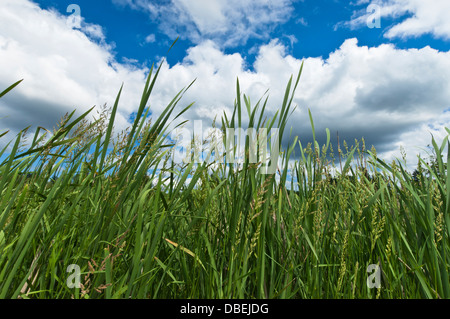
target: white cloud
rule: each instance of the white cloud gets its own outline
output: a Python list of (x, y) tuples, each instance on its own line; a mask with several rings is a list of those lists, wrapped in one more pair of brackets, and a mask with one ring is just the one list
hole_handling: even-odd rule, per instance
[[(429, 130), (437, 136), (444, 136), (443, 126), (450, 126), (449, 113), (442, 112), (450, 106), (450, 52), (440, 52), (431, 48), (400, 50), (391, 45), (372, 47), (359, 46), (356, 39), (349, 39), (326, 59), (320, 58), (305, 58), (304, 72), (294, 101), (299, 107), (293, 114), (288, 127), (292, 125), (294, 135), (298, 135), (304, 145), (311, 136), (307, 107), (313, 112), (318, 139), (324, 141), (326, 127), (330, 128), (335, 142), (336, 131), (351, 144), (354, 138), (364, 137), (368, 145), (375, 144), (380, 155), (391, 157), (398, 152), (399, 144), (414, 153), (417, 147), (424, 147), (430, 142)], [(66, 26), (67, 17), (41, 9), (36, 5), (24, 0), (4, 0), (0, 20), (0, 88), (5, 88), (21, 78), (25, 79), (22, 84), (0, 100), (0, 115), (9, 117), (0, 119), (1, 131), (10, 128), (16, 131), (31, 124), (52, 128), (61, 115), (77, 107), (79, 114), (95, 104), (100, 105), (106, 102), (112, 106), (121, 83), (125, 83), (119, 110), (118, 125), (125, 126), (129, 113), (136, 111), (145, 81), (146, 70), (137, 68), (129, 63), (121, 64), (115, 61), (107, 45), (93, 41), (82, 32)], [(259, 48), (252, 71), (248, 70), (240, 53), (226, 54), (212, 41), (208, 40), (190, 48), (183, 61), (175, 65), (164, 64), (150, 99), (153, 116), (157, 116), (178, 92), (196, 78), (196, 82), (183, 97), (182, 107), (195, 100), (195, 105), (180, 120), (189, 119), (192, 126), (192, 120), (202, 120), (206, 128), (217, 115), (219, 128), (223, 111), (231, 115), (236, 92), (236, 77), (239, 77), (242, 92), (250, 96), (253, 105), (270, 88), (267, 116), (273, 116), (281, 106), (288, 78), (299, 70), (301, 60), (286, 54), (286, 48), (275, 40)]]
[(200, 0), (196, 1), (180, 0), (173, 0), (161, 2), (156, 2), (148, 0), (114, 0), (115, 4), (128, 5), (134, 9), (147, 11), (152, 20), (158, 21), (160, 31), (173, 38), (178, 36), (189, 39), (195, 43), (200, 43), (205, 39), (210, 39), (224, 47), (231, 47), (241, 44), (245, 44), (249, 38), (268, 39), (273, 28), (280, 24), (286, 23), (290, 18), (293, 11), (292, 0), (231, 0), (227, 1), (215, 0)]
[(81, 29), (82, 31), (93, 39), (98, 40), (102, 42), (104, 42), (106, 38), (102, 27), (98, 25), (86, 23), (83, 23)]
[(386, 35), (389, 38), (400, 37), (419, 36), (428, 33), (440, 38), (450, 39), (450, 21), (449, 17), (450, 7), (450, 2), (447, 0), (430, 0), (426, 1), (416, 0), (411, 0), (407, 1), (403, 0), (402, 1), (398, 1), (403, 7), (399, 13), (413, 12), (413, 16), (396, 25), (389, 29)]
[(125, 64), (118, 64), (110, 52), (110, 47), (105, 43), (102, 28), (96, 25), (81, 23), (81, 29), (73, 29), (68, 22), (71, 16), (61, 15), (54, 11), (41, 10), (35, 3), (24, 0), (2, 0), (0, 16), (0, 91), (20, 79), (25, 79), (20, 85), (0, 100), (0, 112), (2, 116), (0, 123), (2, 131), (10, 129), (12, 134), (29, 125), (38, 125), (52, 129), (62, 115), (75, 109), (80, 114), (95, 105), (100, 106), (106, 103), (112, 107), (121, 84), (125, 82), (117, 125), (123, 128), (127, 125), (127, 116), (138, 104), (145, 79), (145, 70), (137, 70)]
[[(450, 105), (450, 84), (447, 76), (450, 72), (450, 53), (437, 51), (428, 47), (421, 49), (400, 50), (391, 45), (382, 45), (371, 48), (359, 46), (356, 39), (349, 39), (327, 59), (306, 58), (302, 77), (294, 102), (300, 107), (293, 113), (289, 126), (293, 125), (293, 135), (299, 135), (304, 144), (312, 136), (306, 108), (311, 109), (315, 121), (316, 133), (321, 141), (325, 141), (325, 128), (330, 128), (335, 146), (337, 130), (341, 140), (346, 139), (349, 144), (353, 144), (354, 139), (364, 137), (368, 148), (374, 143), (380, 155), (392, 159), (395, 153), (400, 157), (399, 144), (411, 152), (410, 157), (430, 142), (429, 125), (434, 125), (436, 136), (444, 136), (444, 126), (450, 126), (449, 118), (441, 115)], [(216, 115), (219, 120), (223, 110), (230, 116), (235, 95), (235, 79), (239, 77), (242, 91), (255, 103), (269, 87), (268, 116), (273, 116), (281, 106), (286, 85), (290, 75), (298, 71), (302, 61), (286, 54), (286, 48), (276, 41), (261, 47), (254, 65), (254, 73), (245, 69), (242, 57), (238, 54), (225, 54), (211, 42), (207, 41), (190, 49), (183, 62), (173, 66), (166, 66), (161, 74), (156, 101), (163, 105), (176, 93), (176, 88), (184, 85), (189, 79), (197, 77), (197, 81), (185, 96), (187, 101), (197, 101), (187, 118), (191, 120), (203, 119), (203, 125), (208, 125)]]
[[(446, 0), (374, 0), (372, 1), (358, 1), (356, 5), (374, 4), (379, 6), (381, 18), (392, 18), (396, 19), (405, 16), (409, 16), (400, 22), (395, 22), (395, 24), (387, 30), (384, 37), (391, 38), (398, 38), (417, 37), (426, 34), (431, 34), (437, 38), (450, 39), (450, 19), (447, 18), (450, 11), (450, 1)], [(373, 13), (367, 13), (365, 9), (355, 12), (354, 16), (349, 22), (343, 23), (353, 28), (366, 26), (368, 17)]]
[(150, 34), (145, 38), (145, 42), (148, 43), (154, 43), (156, 40), (155, 34)]

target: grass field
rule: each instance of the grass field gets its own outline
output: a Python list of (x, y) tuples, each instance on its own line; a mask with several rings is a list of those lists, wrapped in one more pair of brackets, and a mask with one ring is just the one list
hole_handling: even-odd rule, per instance
[[(335, 146), (331, 143), (329, 130), (327, 143), (302, 145), (299, 138), (282, 152), (280, 160), (287, 164), (275, 174), (261, 174), (262, 163), (249, 163), (248, 156), (242, 165), (201, 163), (174, 164), (170, 161), (172, 149), (166, 139), (168, 124), (190, 108), (176, 108), (185, 90), (180, 91), (159, 118), (147, 119), (148, 101), (160, 69), (150, 71), (136, 118), (130, 129), (116, 138), (113, 133), (113, 124), (120, 98), (120, 92), (112, 109), (93, 123), (86, 120), (88, 112), (75, 119), (73, 113), (65, 117), (53, 134), (44, 137), (41, 127), (33, 133), (22, 131), (0, 155), (7, 156), (0, 166), (0, 298), (302, 298), (449, 298), (450, 230), (450, 176), (447, 172), (448, 153), (444, 156), (447, 140), (437, 143), (433, 138), (434, 162), (421, 159), (414, 174), (407, 172), (401, 161), (387, 163), (377, 157), (375, 149), (367, 150), (363, 139), (352, 145)], [(253, 106), (241, 92), (237, 81), (234, 116), (221, 119), (221, 129), (239, 127), (244, 121), (254, 128), (280, 128), (280, 142), (292, 107), (293, 96), (300, 79), (301, 71), (288, 82), (285, 97), (275, 118), (265, 118), (266, 99)], [(0, 95), (13, 94), (16, 83)], [(309, 121), (314, 134), (314, 124), (310, 113)], [(1, 139), (6, 139), (5, 132), (0, 132)]]

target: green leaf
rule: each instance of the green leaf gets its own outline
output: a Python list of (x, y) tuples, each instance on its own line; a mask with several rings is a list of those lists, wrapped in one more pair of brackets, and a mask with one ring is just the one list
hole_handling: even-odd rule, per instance
[(20, 80), (13, 84), (9, 87), (0, 93), (0, 98), (7, 94), (10, 91), (23, 81), (23, 80), (24, 79)]

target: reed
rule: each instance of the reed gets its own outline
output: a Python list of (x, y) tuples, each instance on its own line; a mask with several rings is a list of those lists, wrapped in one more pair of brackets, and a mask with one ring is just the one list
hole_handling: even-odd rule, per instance
[[(308, 118), (315, 139), (306, 146), (298, 137), (280, 154), (279, 161), (285, 164), (274, 174), (263, 174), (262, 158), (252, 164), (247, 156), (242, 164), (176, 163), (170, 161), (174, 147), (167, 138), (169, 124), (193, 105), (175, 111), (188, 87), (178, 93), (157, 119), (148, 120), (148, 102), (161, 67), (152, 69), (145, 84), (137, 115), (130, 129), (114, 137), (113, 128), (122, 88), (112, 108), (92, 123), (86, 119), (91, 110), (76, 118), (73, 113), (67, 115), (52, 134), (43, 135), (40, 127), (22, 151), (25, 131), (19, 133), (7, 152), (6, 146), (0, 153), (6, 156), (0, 167), (0, 298), (340, 298), (449, 298), (450, 231), (450, 176), (443, 156), (448, 137), (439, 145), (432, 139), (435, 161), (431, 164), (419, 157), (420, 168), (413, 175), (407, 172), (401, 161), (388, 163), (377, 157), (375, 149), (366, 150), (363, 140), (345, 150), (332, 145), (328, 129), (326, 145), (321, 146), (316, 142), (313, 117)], [(301, 70), (289, 80), (279, 111), (273, 118), (266, 118), (267, 97), (254, 105), (241, 91), (237, 80), (234, 111), (231, 118), (221, 117), (221, 129), (239, 128), (244, 122), (255, 129), (279, 127), (281, 142), (292, 107), (293, 96), (300, 80)], [(367, 267), (373, 263), (380, 267), (381, 288), (369, 288)], [(69, 286), (70, 265), (80, 266), (80, 284), (78, 288)], [(341, 162), (334, 177), (329, 172), (336, 168), (335, 149)], [(252, 146), (247, 138), (244, 149), (247, 155)], [(1, 93), (0, 98), (16, 86), (18, 82)]]

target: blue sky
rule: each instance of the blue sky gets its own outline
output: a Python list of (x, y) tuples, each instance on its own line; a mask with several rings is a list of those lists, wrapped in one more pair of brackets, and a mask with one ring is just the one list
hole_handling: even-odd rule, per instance
[[(250, 69), (255, 58), (254, 47), (267, 43), (271, 39), (276, 38), (288, 47), (288, 52), (297, 58), (322, 56), (326, 57), (340, 46), (348, 38), (357, 37), (360, 45), (375, 46), (385, 43), (392, 43), (401, 48), (421, 48), (428, 45), (435, 49), (448, 51), (450, 47), (450, 42), (437, 39), (430, 34), (424, 34), (419, 37), (414, 37), (387, 39), (382, 36), (385, 30), (400, 20), (411, 17), (411, 13), (404, 13), (396, 19), (386, 17), (381, 22), (382, 28), (360, 28), (354, 29), (338, 25), (350, 20), (356, 11), (367, 9), (367, 4), (356, 5), (353, 1), (325, 0), (307, 1), (289, 1), (290, 12), (283, 22), (273, 23), (270, 27), (274, 29), (268, 34), (270, 38), (264, 37), (260, 38), (252, 37), (242, 43), (234, 45), (223, 47), (225, 53), (232, 53), (237, 52), (246, 57)], [(84, 0), (34, 0), (40, 7), (47, 10), (56, 9), (62, 14), (72, 15), (74, 11), (66, 12), (70, 4), (79, 4), (81, 16), (88, 22), (102, 26), (108, 43), (114, 43), (114, 51), (119, 61), (126, 59), (135, 59), (141, 63), (152, 62), (157, 58), (166, 55), (167, 49), (176, 37), (165, 34), (158, 26), (160, 20), (150, 18), (148, 13), (140, 9), (136, 10), (125, 1), (117, 0), (98, 0), (94, 1)], [(187, 34), (178, 33), (181, 38), (177, 43), (176, 47), (167, 58), (170, 64), (181, 62), (185, 55), (185, 51), (191, 46), (197, 44)], [(150, 1), (154, 3), (170, 3), (170, 1)], [(148, 35), (153, 42), (145, 42)], [(205, 36), (214, 40), (218, 37)]]
[[(306, 110), (312, 110), (319, 139), (324, 140), (326, 127), (349, 141), (363, 137), (388, 159), (399, 156), (400, 146), (410, 154), (411, 164), (418, 161), (413, 157), (430, 143), (432, 133), (438, 140), (446, 135), (444, 126), (450, 126), (450, 70), (450, 23), (446, 13), (450, 11), (450, 2), (446, 0), (357, 0), (353, 1), (271, 0), (168, 0), (160, 1), (138, 0), (2, 0), (0, 6), (0, 89), (22, 78), (24, 82), (14, 91), (0, 101), (0, 132), (9, 129), (11, 139), (18, 130), (29, 125), (52, 128), (63, 114), (76, 108), (80, 113), (93, 105), (112, 104), (121, 84), (125, 84), (116, 127), (125, 128), (132, 113), (136, 110), (147, 72), (152, 62), (159, 63), (177, 36), (178, 41), (169, 54), (151, 101), (153, 114), (157, 115), (178, 91), (195, 79), (196, 83), (182, 100), (185, 105), (195, 101), (194, 108), (182, 119), (203, 121), (205, 125), (224, 112), (231, 113), (235, 92), (235, 82), (238, 77), (243, 91), (255, 101), (269, 88), (270, 102), (267, 115), (273, 115), (279, 107), (289, 75), (296, 73), (303, 60), (306, 66), (294, 102), (298, 107), (290, 122), (294, 133), (305, 142), (312, 139)], [(367, 23), (379, 19), (381, 28), (370, 28)], [(77, 5), (81, 12), (66, 12), (70, 5)]]

